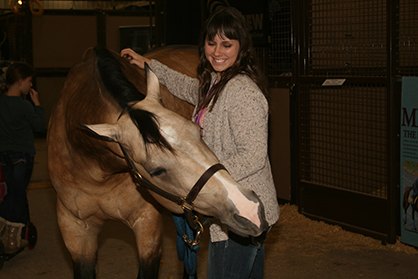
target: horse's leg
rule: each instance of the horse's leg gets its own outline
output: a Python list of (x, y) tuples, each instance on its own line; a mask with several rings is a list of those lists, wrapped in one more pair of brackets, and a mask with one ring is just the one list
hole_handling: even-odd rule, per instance
[(97, 237), (101, 227), (96, 224), (86, 223), (85, 221), (78, 219), (70, 212), (66, 209), (58, 198), (57, 205), (57, 210), (58, 224), (65, 244), (71, 256), (73, 262), (74, 278), (77, 279), (92, 279), (96, 278), (96, 270), (97, 258), (98, 242)]
[(137, 248), (139, 256), (139, 268), (138, 279), (145, 279), (158, 278), (158, 273), (162, 249), (162, 240), (163, 222), (161, 213), (157, 211), (154, 207), (150, 205), (145, 208), (132, 227), (136, 238)]

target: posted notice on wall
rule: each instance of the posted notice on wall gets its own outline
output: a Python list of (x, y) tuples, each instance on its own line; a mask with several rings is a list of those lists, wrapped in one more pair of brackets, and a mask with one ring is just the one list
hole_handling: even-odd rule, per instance
[(400, 154), (401, 158), (400, 162), (401, 166), (400, 196), (401, 214), (401, 242), (413, 246), (418, 247), (418, 171), (418, 77), (404, 77), (402, 80), (402, 96), (401, 119), (401, 147)]

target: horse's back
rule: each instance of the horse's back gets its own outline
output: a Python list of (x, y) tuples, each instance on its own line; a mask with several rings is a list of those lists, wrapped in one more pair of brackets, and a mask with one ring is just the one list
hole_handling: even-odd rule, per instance
[(187, 75), (193, 77), (197, 78), (197, 66), (199, 62), (198, 49), (196, 46), (190, 45), (174, 45), (160, 48), (148, 52), (145, 56), (151, 59), (155, 59), (169, 67), (174, 69)]

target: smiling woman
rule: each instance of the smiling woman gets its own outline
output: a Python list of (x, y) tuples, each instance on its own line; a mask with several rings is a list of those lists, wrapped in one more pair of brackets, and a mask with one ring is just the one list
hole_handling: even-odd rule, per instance
[[(144, 63), (149, 64), (154, 73), (158, 76), (160, 83), (166, 86), (173, 95), (195, 106), (193, 119), (201, 128), (201, 135), (204, 141), (215, 154), (231, 175), (239, 184), (252, 191), (259, 197), (266, 212), (266, 217), (269, 227), (278, 220), (279, 210), (270, 165), (267, 142), (269, 105), (267, 99), (267, 82), (259, 68), (252, 42), (251, 35), (242, 14), (234, 8), (218, 8), (207, 20), (199, 40), (199, 54), (200, 60), (197, 70), (198, 78), (190, 78), (170, 68), (156, 60), (143, 57), (129, 49), (122, 50), (121, 55), (129, 58), (132, 63), (144, 69)], [(268, 230), (261, 234), (261, 237), (241, 237), (219, 222), (215, 222), (210, 226), (211, 238), (209, 246), (208, 269), (208, 279), (237, 278), (262, 278), (264, 266), (264, 239)], [(259, 215), (255, 207), (239, 208), (240, 213)], [(227, 193), (219, 192), (219, 197)], [(237, 214), (236, 219), (242, 218)]]
[(221, 73), (231, 67), (236, 61), (239, 51), (240, 46), (238, 40), (232, 40), (226, 37), (225, 34), (216, 34), (212, 39), (206, 38), (205, 43), (205, 54), (206, 58), (212, 66), (215, 72), (217, 72), (218, 81), (221, 80)]

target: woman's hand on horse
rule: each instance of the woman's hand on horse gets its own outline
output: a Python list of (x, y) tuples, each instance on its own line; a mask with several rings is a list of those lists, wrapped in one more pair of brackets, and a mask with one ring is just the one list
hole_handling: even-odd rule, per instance
[(149, 66), (151, 61), (151, 60), (142, 56), (131, 49), (130, 48), (126, 48), (121, 51), (121, 56), (129, 59), (131, 64), (135, 64), (136, 65), (142, 69), (144, 69), (145, 66), (144, 65), (146, 62)]

